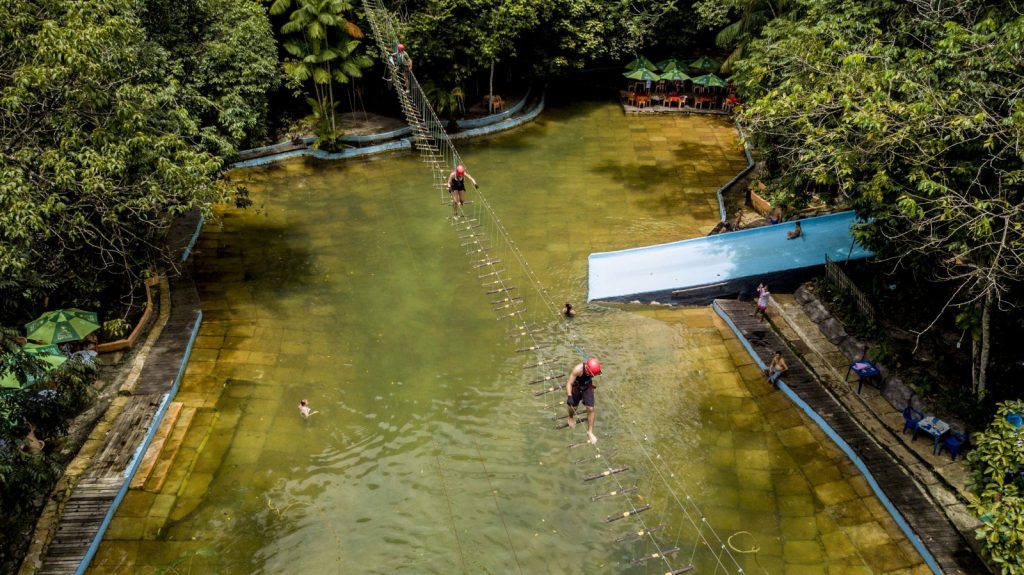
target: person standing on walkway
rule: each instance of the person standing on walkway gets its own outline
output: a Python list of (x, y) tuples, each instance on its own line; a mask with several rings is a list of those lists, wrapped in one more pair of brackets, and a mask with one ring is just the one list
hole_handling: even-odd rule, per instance
[(577, 408), (581, 401), (586, 408), (588, 428), (587, 433), (589, 443), (596, 444), (597, 439), (593, 432), (595, 417), (594, 383), (592, 378), (601, 374), (601, 365), (598, 359), (592, 357), (574, 367), (569, 376), (566, 385), (568, 416), (568, 424), (569, 428), (575, 428)]
[(447, 181), (447, 185), (451, 198), (453, 210), (453, 217), (458, 218), (460, 209), (464, 204), (465, 178), (469, 178), (477, 190), (479, 185), (471, 175), (467, 172), (462, 164), (458, 164), (456, 168), (450, 174)]
[(770, 295), (769, 289), (765, 284), (761, 283), (757, 288), (758, 297), (757, 302), (756, 309), (753, 315), (756, 317), (760, 315), (761, 322), (765, 319), (767, 306), (769, 301)]

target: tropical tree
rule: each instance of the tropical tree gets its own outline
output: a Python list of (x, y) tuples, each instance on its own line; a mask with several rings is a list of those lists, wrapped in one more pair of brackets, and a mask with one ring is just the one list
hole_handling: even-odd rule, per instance
[(223, 161), (202, 146), (202, 127), (186, 106), (187, 94), (166, 76), (167, 54), (149, 41), (130, 0), (87, 0), (71, 3), (54, 0), (15, 0), (0, 4), (0, 152), (0, 279), (0, 300), (5, 300), (4, 309), (15, 315), (29, 316), (48, 294), (53, 302), (95, 297), (108, 283), (133, 283), (162, 251), (164, 233), (175, 216), (193, 209), (209, 210), (213, 203), (228, 198), (231, 188), (217, 179)]
[(699, 0), (694, 5), (694, 10), (700, 15), (699, 26), (719, 29), (715, 39), (717, 45), (722, 48), (730, 49), (730, 53), (721, 66), (722, 73), (731, 73), (733, 63), (742, 57), (745, 48), (771, 20), (785, 16), (790, 5), (787, 0)]
[(985, 431), (976, 435), (977, 447), (968, 454), (967, 460), (971, 470), (969, 486), (976, 497), (972, 506), (981, 521), (981, 526), (975, 533), (1002, 575), (1024, 575), (1024, 524), (1020, 521), (1024, 513), (1024, 428), (1021, 424), (1021, 419), (1024, 414), (1024, 401), (1009, 401), (999, 404), (995, 418)]
[(268, 110), (268, 93), (278, 86), (280, 79), (276, 42), (264, 7), (257, 0), (147, 0), (138, 7), (140, 20), (150, 39), (165, 51), (168, 74), (181, 85), (182, 101), (203, 127), (200, 136), (206, 148), (223, 156), (232, 156), (241, 143), (265, 135)]
[(843, 0), (799, 1), (794, 11), (800, 18), (773, 20), (736, 65), (736, 80), (748, 101), (740, 118), (764, 152), (779, 186), (807, 196), (818, 194), (851, 204), (873, 221), (859, 230), (861, 240), (891, 265), (919, 271), (949, 296), (934, 320), (951, 307), (976, 326), (974, 384), (976, 398), (985, 396), (991, 344), (990, 325), (992, 310), (1018, 305), (1013, 289), (1024, 277), (1024, 231), (1020, 206), (1024, 196), (1023, 110), (1019, 93), (1024, 54), (1018, 49), (1024, 36), (1024, 18), (1004, 3), (960, 1), (933, 4)]
[[(281, 27), (281, 32), (292, 37), (284, 43), (285, 50), (294, 58), (283, 63), (285, 71), (298, 85), (311, 81), (318, 112), (329, 120), (330, 131), (326, 139), (333, 140), (337, 132), (335, 115), (336, 105), (333, 86), (334, 82), (345, 84), (362, 76), (362, 69), (372, 66), (372, 60), (359, 49), (364, 34), (358, 26), (346, 19), (345, 14), (353, 11), (353, 5), (347, 0), (295, 0), (295, 7), (289, 15), (289, 21)], [(271, 14), (282, 14), (291, 7), (291, 0), (276, 0), (271, 7)]]

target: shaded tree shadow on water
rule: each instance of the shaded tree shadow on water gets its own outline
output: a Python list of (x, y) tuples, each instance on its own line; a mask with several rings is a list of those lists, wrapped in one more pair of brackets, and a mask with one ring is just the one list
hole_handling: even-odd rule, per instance
[(313, 261), (313, 252), (305, 247), (310, 245), (310, 235), (298, 226), (284, 226), (249, 220), (232, 221), (232, 229), (218, 235), (216, 247), (201, 247), (195, 251), (196, 257), (192, 274), (197, 284), (229, 286), (239, 284), (248, 286), (254, 302), (269, 309), (277, 309), (276, 303), (281, 298), (308, 291), (315, 281), (317, 269)]
[[(637, 205), (654, 213), (662, 213), (666, 210), (692, 203), (695, 197), (686, 189), (700, 184), (688, 180), (687, 166), (680, 161), (693, 161), (705, 150), (698, 143), (683, 142), (672, 152), (676, 159), (650, 166), (611, 161), (602, 162), (591, 168), (591, 172), (609, 178), (620, 187), (632, 190), (630, 200)], [(655, 194), (646, 194), (644, 189), (662, 185), (668, 191)], [(720, 186), (728, 182), (729, 178), (723, 177)], [(707, 199), (714, 199), (713, 192)]]

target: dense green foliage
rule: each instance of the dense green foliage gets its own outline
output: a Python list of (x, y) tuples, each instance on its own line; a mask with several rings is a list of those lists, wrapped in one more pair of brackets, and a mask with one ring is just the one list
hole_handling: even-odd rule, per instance
[[(19, 381), (34, 380), (32, 385), (22, 390), (0, 388), (0, 505), (4, 510), (0, 520), (0, 572), (13, 571), (16, 566), (8, 563), (13, 559), (10, 552), (19, 546), (19, 534), (34, 517), (34, 511), (59, 475), (65, 462), (54, 441), (66, 432), (68, 424), (91, 400), (90, 389), (94, 370), (92, 365), (76, 360), (69, 361), (52, 371), (47, 371), (38, 359), (22, 351), (12, 331), (0, 329), (0, 378), (12, 373)], [(43, 450), (38, 450), (41, 444), (31, 445), (38, 439), (50, 444)]]
[[(128, 0), (65, 2), (58, 0), (16, 0), (0, 6), (0, 186), (0, 318), (24, 319), (38, 312), (44, 297), (53, 302), (91, 302), (110, 285), (130, 285), (160, 250), (163, 233), (175, 215), (225, 199), (230, 191), (218, 178), (223, 165), (220, 154), (230, 152), (250, 128), (261, 126), (265, 106), (257, 95), (273, 82), (272, 37), (255, 33), (269, 26), (259, 7), (248, 0), (213, 0), (196, 3), (198, 22), (170, 20), (161, 31), (147, 31), (139, 14), (144, 5)], [(168, 15), (182, 9), (167, 4), (162, 11)], [(163, 20), (146, 11), (152, 26)]]
[(483, 0), (407, 0), (394, 3), (402, 24), (399, 34), (416, 58), (417, 65), (428, 66), (436, 83), (458, 86), (495, 64), (515, 68), (530, 78), (562, 74), (601, 61), (631, 59), (637, 53), (670, 40), (666, 49), (679, 49), (685, 40), (692, 37), (692, 21), (696, 19), (685, 4), (647, 0), (629, 3), (604, 0), (513, 0), (503, 2), (490, 2)]
[(995, 419), (984, 432), (976, 435), (977, 446), (967, 457), (971, 469), (970, 486), (977, 499), (973, 507), (982, 521), (982, 527), (976, 532), (1002, 575), (1018, 575), (1024, 573), (1024, 427), (1015, 426), (1008, 419), (1011, 414), (1024, 415), (1024, 401), (1009, 401), (999, 405)]
[(316, 127), (322, 141), (332, 142), (337, 133), (334, 83), (347, 84), (354, 78), (361, 78), (363, 69), (371, 65), (372, 61), (364, 52), (360, 41), (364, 36), (363, 31), (346, 17), (353, 11), (353, 4), (347, 0), (296, 0), (292, 9), (292, 0), (275, 0), (271, 7), (271, 14), (281, 14), (291, 8), (288, 20), (280, 29), (287, 37), (283, 45), (291, 57), (284, 62), (284, 70), (296, 85), (311, 85), (315, 97), (312, 101), (314, 116), (321, 120)]
[(265, 9), (256, 0), (146, 0), (139, 9), (140, 20), (149, 37), (164, 49), (168, 64), (163, 73), (169, 72), (179, 87), (181, 101), (201, 126), (200, 136), (206, 148), (221, 155), (230, 156), (241, 144), (265, 134), (268, 111), (267, 94), (279, 84), (279, 66), (274, 36)]
[(1024, 17), (1014, 3), (986, 2), (903, 3), (887, 1), (805, 0), (794, 3), (789, 17), (772, 19), (736, 66), (738, 83), (748, 102), (740, 117), (763, 151), (774, 183), (806, 201), (816, 195), (854, 208), (874, 221), (860, 230), (860, 238), (891, 267), (909, 270), (948, 295), (948, 302), (959, 312), (958, 323), (975, 337), (974, 392), (979, 398), (985, 396), (993, 329), (992, 310), (1013, 308), (1021, 302), (1018, 285), (1024, 277), (1024, 138), (1024, 110), (1019, 92), (1024, 61)]

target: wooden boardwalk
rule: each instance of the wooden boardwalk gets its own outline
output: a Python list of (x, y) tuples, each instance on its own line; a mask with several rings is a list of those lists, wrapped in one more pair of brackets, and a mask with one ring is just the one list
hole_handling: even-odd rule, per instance
[(988, 573), (987, 569), (958, 531), (916, 483), (907, 470), (867, 433), (831, 394), (817, 381), (768, 324), (752, 317), (753, 303), (735, 300), (716, 300), (715, 304), (726, 314), (764, 364), (776, 350), (781, 350), (789, 368), (782, 379), (785, 385), (814, 410), (850, 447), (867, 468), (884, 493), (933, 557), (944, 574), (974, 575)]
[[(158, 339), (150, 350), (133, 393), (114, 422), (102, 446), (85, 471), (64, 505), (53, 539), (46, 549), (39, 574), (74, 574), (90, 554), (90, 549), (108, 518), (114, 511), (113, 505), (130, 480), (129, 469), (137, 455), (141, 457), (150, 427), (160, 424), (155, 419), (158, 411), (176, 385), (180, 371), (187, 360), (188, 348), (201, 317), (198, 294), (190, 277), (178, 276), (170, 279), (170, 315)], [(161, 305), (167, 305), (169, 298), (161, 297)], [(185, 232), (182, 237), (192, 237)]]

